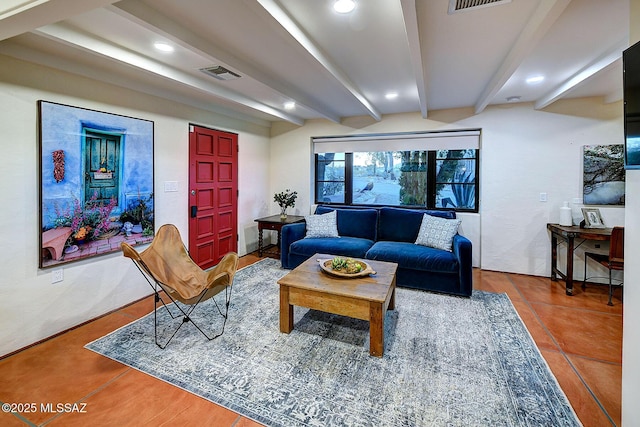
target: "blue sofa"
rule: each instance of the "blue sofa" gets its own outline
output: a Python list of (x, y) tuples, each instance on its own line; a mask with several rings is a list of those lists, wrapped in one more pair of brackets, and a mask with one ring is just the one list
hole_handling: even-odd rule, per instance
[(413, 288), (469, 297), (472, 292), (472, 245), (468, 239), (458, 234), (453, 237), (452, 252), (415, 244), (424, 213), (450, 219), (455, 218), (455, 211), (440, 211), (414, 210), (390, 207), (372, 208), (337, 208), (319, 205), (316, 209), (315, 214), (324, 214), (336, 209), (338, 237), (304, 238), (306, 233), (306, 223), (297, 223), (284, 226), (281, 231), (281, 260), (283, 268), (293, 269), (316, 253), (322, 253), (348, 257), (394, 262), (398, 264), (397, 279), (397, 286)]

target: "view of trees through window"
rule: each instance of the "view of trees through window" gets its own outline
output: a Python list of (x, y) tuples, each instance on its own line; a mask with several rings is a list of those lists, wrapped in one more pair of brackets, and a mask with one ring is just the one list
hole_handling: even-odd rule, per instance
[(367, 205), (410, 206), (471, 211), (477, 211), (477, 172), (478, 150), (474, 149), (456, 150), (390, 151), (343, 153), (319, 153), (316, 157), (316, 203), (342, 203), (350, 205)]

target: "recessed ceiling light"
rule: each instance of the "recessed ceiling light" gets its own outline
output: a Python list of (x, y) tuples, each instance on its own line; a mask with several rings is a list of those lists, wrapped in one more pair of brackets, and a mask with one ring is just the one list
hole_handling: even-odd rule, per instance
[(295, 102), (291, 101), (284, 103), (284, 108), (287, 110), (291, 110), (295, 108)]
[(510, 96), (506, 98), (506, 101), (511, 103), (520, 101), (521, 97), (522, 96)]
[(385, 98), (390, 100), (398, 97), (398, 93), (396, 92), (390, 92), (385, 95)]
[(540, 75), (536, 76), (533, 76), (526, 79), (526, 83), (530, 84), (534, 84), (542, 82), (544, 80), (544, 76)]
[(155, 44), (154, 42), (154, 47), (159, 50), (165, 52), (172, 52), (174, 51), (174, 47), (167, 43), (163, 42), (156, 42)]
[(336, 0), (333, 6), (335, 11), (339, 13), (348, 13), (354, 10), (356, 6), (356, 4), (354, 0)]

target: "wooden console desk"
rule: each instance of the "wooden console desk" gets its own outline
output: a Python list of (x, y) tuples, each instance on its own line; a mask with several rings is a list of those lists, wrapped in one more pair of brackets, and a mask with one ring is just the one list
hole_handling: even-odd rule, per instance
[(273, 255), (279, 255), (280, 251), (280, 234), (281, 230), (284, 225), (296, 223), (304, 221), (304, 216), (287, 215), (286, 219), (281, 219), (279, 214), (267, 217), (261, 218), (255, 220), (258, 224), (259, 239), (258, 244), (258, 248), (259, 256), (262, 257), (264, 252), (263, 241), (263, 230), (272, 230), (277, 232), (277, 251)]
[[(551, 233), (551, 280), (556, 281), (558, 276), (565, 280), (566, 286), (566, 295), (573, 295), (573, 266), (574, 238), (589, 240), (602, 241), (609, 241), (611, 236), (612, 228), (581, 228), (578, 226), (562, 226), (558, 224), (547, 224), (547, 228)], [(558, 239), (566, 241), (567, 245), (566, 275), (557, 269), (557, 251)]]

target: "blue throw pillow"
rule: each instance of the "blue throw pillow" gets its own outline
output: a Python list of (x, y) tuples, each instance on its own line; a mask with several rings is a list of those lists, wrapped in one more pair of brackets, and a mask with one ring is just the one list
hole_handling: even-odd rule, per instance
[(461, 220), (459, 219), (448, 219), (432, 216), (428, 214), (424, 214), (418, 236), (415, 242), (416, 244), (444, 250), (451, 252), (453, 239), (458, 230)]
[(337, 214), (335, 210), (328, 213), (319, 215), (310, 215), (305, 217), (306, 225), (306, 233), (305, 238), (334, 237), (339, 237), (337, 227)]

